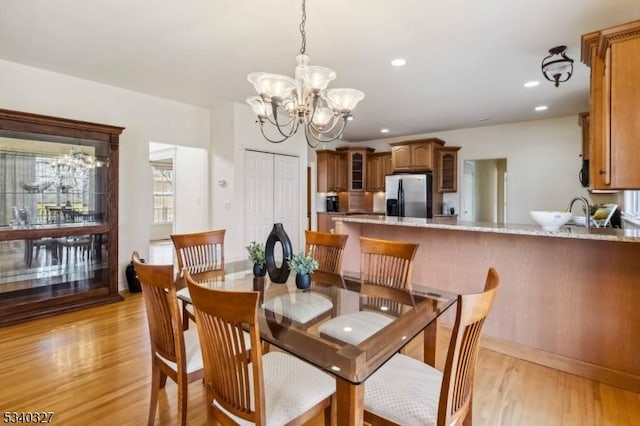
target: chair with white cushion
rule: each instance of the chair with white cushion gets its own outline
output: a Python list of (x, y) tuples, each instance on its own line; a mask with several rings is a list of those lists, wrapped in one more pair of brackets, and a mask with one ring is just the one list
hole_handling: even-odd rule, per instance
[(142, 288), (145, 304), (151, 343), (152, 367), (152, 377), (148, 424), (154, 425), (158, 394), (161, 388), (165, 387), (167, 376), (177, 383), (178, 405), (178, 424), (186, 425), (186, 417), (188, 394), (188, 384), (201, 379), (204, 375), (203, 364), (197, 330), (183, 330), (181, 316), (176, 293), (173, 270), (173, 265), (152, 265), (140, 262), (138, 253), (134, 252), (132, 258), (134, 267)]
[(447, 426), (457, 424), (472, 425), (472, 408), (473, 388), (481, 329), (490, 310), (499, 284), (499, 276), (493, 267), (488, 272), (483, 293), (458, 296), (456, 320), (453, 328), (445, 365), (444, 373), (420, 361), (399, 353), (393, 357), (367, 380), (365, 387), (365, 420), (373, 425), (434, 426)]
[(329, 315), (335, 307), (333, 301), (337, 295), (335, 288), (344, 288), (344, 282), (341, 273), (342, 258), (348, 235), (317, 232), (313, 231), (305, 231), (305, 252), (315, 259), (318, 263), (318, 268), (311, 276), (311, 292), (298, 292), (281, 295), (265, 301), (265, 309), (283, 316), (303, 326), (310, 326), (323, 318), (325, 314)]
[[(225, 230), (223, 229), (196, 233), (184, 234), (175, 234), (171, 235), (177, 257), (178, 265), (180, 271), (186, 268), (190, 274), (215, 271), (219, 272), (221, 276), (224, 276), (224, 246)], [(184, 328), (188, 330), (189, 324), (189, 319), (195, 320), (192, 310), (192, 307), (188, 304), (183, 303), (182, 307), (183, 321)]]
[(321, 335), (330, 340), (357, 345), (393, 321), (398, 314), (403, 305), (412, 305), (412, 300), (409, 291), (409, 284), (414, 256), (417, 250), (418, 244), (360, 237), (361, 252), (360, 291), (360, 311), (340, 315), (320, 325), (318, 329)]
[[(300, 425), (324, 411), (325, 424), (330, 424), (335, 390), (335, 379), (313, 366), (283, 352), (270, 352), (263, 356), (259, 341), (260, 337), (257, 313), (259, 293), (216, 290), (197, 285), (189, 275), (185, 273), (196, 316), (196, 323), (202, 345), (205, 374), (207, 417), (210, 423), (214, 421), (226, 425), (236, 424), (277, 425)], [(249, 354), (243, 335), (244, 329), (248, 327), (252, 349)]]

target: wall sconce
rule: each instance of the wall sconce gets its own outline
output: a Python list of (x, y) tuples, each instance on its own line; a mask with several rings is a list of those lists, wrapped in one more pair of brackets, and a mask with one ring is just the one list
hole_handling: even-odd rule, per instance
[(547, 80), (554, 82), (557, 88), (561, 82), (566, 82), (571, 76), (573, 72), (573, 59), (571, 59), (565, 54), (566, 46), (557, 46), (549, 50), (549, 55), (543, 59), (541, 66), (542, 73)]

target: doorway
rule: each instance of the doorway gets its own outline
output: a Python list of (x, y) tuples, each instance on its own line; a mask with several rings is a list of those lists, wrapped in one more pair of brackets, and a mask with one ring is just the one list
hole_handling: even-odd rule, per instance
[(206, 149), (151, 142), (149, 142), (149, 159), (152, 172), (152, 207), (150, 240), (159, 240), (168, 239), (172, 233), (180, 233), (199, 232), (207, 230), (209, 225), (208, 214), (208, 155)]
[(291, 241), (295, 253), (299, 248), (299, 205), (300, 201), (299, 188), (299, 157), (251, 150), (245, 150), (245, 218), (246, 228), (245, 241), (252, 241), (265, 242), (272, 228), (274, 223), (282, 223)]
[(498, 159), (464, 160), (463, 175), (462, 208), (461, 220), (468, 221), (499, 223), (507, 223), (507, 158), (499, 158)]

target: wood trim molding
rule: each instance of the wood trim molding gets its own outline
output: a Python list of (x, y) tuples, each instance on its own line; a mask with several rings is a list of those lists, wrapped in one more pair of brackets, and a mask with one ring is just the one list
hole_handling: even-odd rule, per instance
[(445, 145), (445, 141), (442, 140), (438, 138), (424, 138), (426, 139), (415, 140), (411, 140), (401, 141), (389, 143), (390, 146), (408, 145), (426, 143), (435, 143), (441, 145)]
[[(480, 342), (482, 348), (508, 355), (523, 360), (599, 382), (637, 393), (640, 393), (640, 376), (635, 375), (567, 357), (538, 349), (515, 343), (509, 342), (482, 334)], [(451, 326), (442, 324), (438, 332), (448, 340), (451, 335)]]
[(592, 64), (593, 55), (593, 51), (596, 49), (600, 32), (596, 31), (583, 35), (581, 38), (581, 61), (590, 68)]
[(619, 42), (624, 41), (628, 39), (640, 37), (640, 20), (636, 20), (628, 23), (600, 31), (600, 34), (598, 42), (598, 50), (597, 52), (598, 56), (604, 60), (607, 49), (613, 44)]
[(78, 130), (89, 131), (103, 133), (108, 133), (116, 135), (120, 135), (123, 131), (125, 127), (106, 125), (75, 120), (44, 115), (0, 109), (0, 120), (8, 120), (16, 122), (21, 122), (38, 125), (53, 126)]

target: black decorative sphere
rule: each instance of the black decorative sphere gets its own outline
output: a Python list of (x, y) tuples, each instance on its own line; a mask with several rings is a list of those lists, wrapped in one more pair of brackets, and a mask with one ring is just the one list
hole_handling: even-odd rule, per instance
[[(281, 223), (276, 223), (268, 237), (265, 247), (265, 256), (267, 271), (272, 282), (277, 283), (285, 283), (289, 277), (290, 271), (287, 265), (286, 260), (292, 256), (292, 247), (291, 242)], [(278, 267), (275, 260), (274, 253), (275, 245), (277, 242), (281, 242), (282, 252), (282, 265)]]

